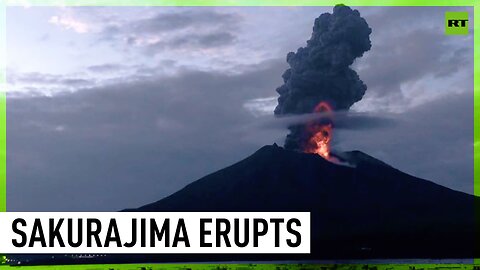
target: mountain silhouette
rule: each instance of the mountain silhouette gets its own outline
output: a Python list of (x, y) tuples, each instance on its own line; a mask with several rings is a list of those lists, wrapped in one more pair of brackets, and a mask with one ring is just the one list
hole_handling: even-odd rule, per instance
[[(310, 255), (299, 256), (304, 259), (405, 258), (473, 258), (474, 254), (475, 221), (474, 204), (479, 200), (475, 197), (404, 173), (379, 160), (359, 151), (345, 152), (336, 155), (344, 164), (333, 163), (315, 154), (308, 154), (287, 150), (275, 144), (263, 147), (247, 158), (233, 165), (206, 176), (188, 185), (179, 191), (159, 201), (129, 211), (153, 211), (157, 212), (180, 211), (202, 211), (206, 212), (221, 211), (304, 211), (311, 212), (311, 235), (312, 251)], [(228, 259), (237, 259), (232, 254)]]
[(359, 151), (344, 152), (336, 154), (341, 164), (330, 162), (318, 155), (286, 150), (275, 144), (263, 147), (244, 160), (199, 179), (177, 192), (156, 202), (134, 209), (123, 211), (162, 212), (212, 212), (219, 211), (226, 212), (257, 211), (280, 212), (305, 211), (311, 213), (311, 254), (305, 254), (112, 254), (91, 259), (74, 259), (68, 256), (51, 259), (51, 255), (19, 255), (13, 256), (26, 264), (110, 263), (230, 261), (300, 261), (378, 259), (446, 259), (478, 257), (479, 253), (474, 245), (477, 235), (475, 229), (476, 219), (475, 209), (479, 209), (479, 198), (404, 173), (373, 157)]

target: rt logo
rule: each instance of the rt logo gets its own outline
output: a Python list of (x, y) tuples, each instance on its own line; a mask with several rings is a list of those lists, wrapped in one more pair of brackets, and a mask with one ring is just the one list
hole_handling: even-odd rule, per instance
[(446, 12), (445, 15), (445, 34), (448, 35), (468, 35), (468, 12)]

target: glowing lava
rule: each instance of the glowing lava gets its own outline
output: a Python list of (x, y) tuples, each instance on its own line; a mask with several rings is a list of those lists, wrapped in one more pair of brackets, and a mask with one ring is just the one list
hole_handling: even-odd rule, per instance
[[(304, 152), (318, 154), (326, 159), (330, 159), (330, 142), (332, 137), (332, 133), (333, 127), (331, 120), (324, 120), (317, 120), (307, 123), (306, 132), (307, 136), (309, 136), (304, 148)], [(332, 111), (331, 106), (326, 102), (321, 102), (314, 108), (314, 113), (328, 113)]]

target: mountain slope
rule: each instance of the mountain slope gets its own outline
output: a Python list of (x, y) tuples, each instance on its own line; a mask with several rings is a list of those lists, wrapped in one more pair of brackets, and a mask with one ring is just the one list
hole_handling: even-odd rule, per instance
[(249, 157), (233, 165), (201, 178), (170, 196), (151, 204), (125, 211), (282, 211), (311, 211), (311, 254), (145, 254), (129, 254), (111, 255), (89, 259), (75, 259), (69, 256), (52, 259), (52, 255), (15, 255), (14, 257), (26, 264), (112, 263), (230, 261), (313, 260), (382, 258), (387, 259), (406, 259), (435, 258), (446, 259), (479, 257), (478, 249), (474, 251), (475, 232), (475, 217), (474, 210), (479, 209), (479, 199), (473, 196), (446, 188), (431, 182), (408, 175), (362, 152), (354, 151), (337, 154), (338, 158), (350, 164), (345, 166), (332, 163), (317, 155), (293, 152), (274, 145), (263, 147)]
[(274, 145), (262, 148), (249, 157), (231, 166), (204, 177), (172, 195), (154, 203), (130, 211), (311, 211), (312, 227), (312, 254), (304, 258), (309, 259), (373, 257), (380, 258), (445, 258), (462, 257), (467, 258), (473, 256), (474, 221), (474, 200), (474, 196), (452, 190), (429, 181), (410, 176), (376, 159), (358, 151), (343, 153), (339, 156), (356, 166), (342, 166), (330, 162), (317, 155), (293, 152)]

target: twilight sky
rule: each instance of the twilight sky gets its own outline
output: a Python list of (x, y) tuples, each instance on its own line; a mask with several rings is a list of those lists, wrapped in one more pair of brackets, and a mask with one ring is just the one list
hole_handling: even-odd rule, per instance
[[(324, 12), (332, 12), (332, 7), (75, 7), (7, 7), (7, 145), (8, 211), (112, 211), (140, 206), (162, 198), (203, 176), (243, 159), (265, 144), (282, 143), (288, 130), (272, 124), (277, 95), (274, 89), (282, 84), (281, 76), (286, 67), (286, 54), (304, 45), (311, 33), (314, 19)], [(445, 36), (444, 32), (444, 11), (468, 11), (473, 26), (473, 9), (445, 7), (358, 7), (372, 29), (372, 49), (354, 63), (354, 68), (368, 87), (365, 97), (352, 107), (353, 111), (388, 119), (389, 125), (336, 131), (334, 148), (338, 150), (361, 150), (405, 172), (464, 192), (473, 193), (473, 28), (468, 36)]]

